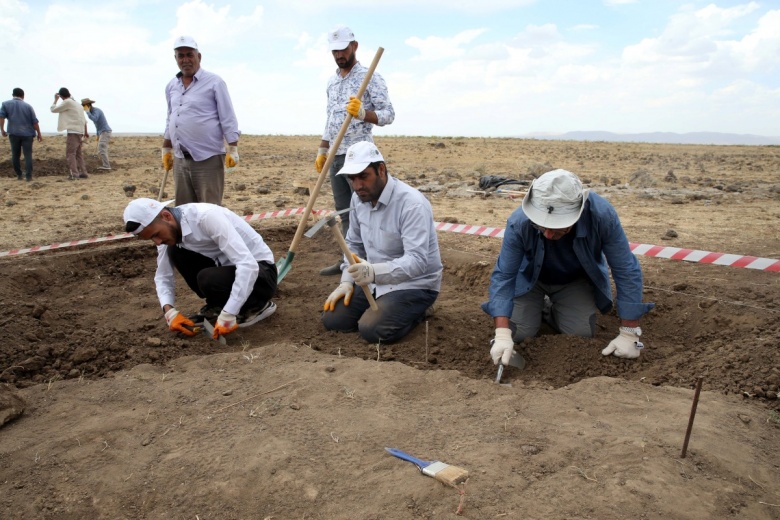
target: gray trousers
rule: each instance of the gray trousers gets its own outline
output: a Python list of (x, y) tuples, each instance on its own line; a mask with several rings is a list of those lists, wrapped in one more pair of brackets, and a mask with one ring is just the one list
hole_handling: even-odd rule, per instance
[(196, 161), (188, 154), (182, 159), (174, 157), (174, 165), (173, 169), (175, 186), (175, 205), (199, 202), (221, 205), (224, 188), (224, 166), (225, 154), (216, 155), (202, 161)]
[(555, 285), (538, 282), (533, 289), (524, 295), (514, 298), (514, 306), (510, 322), (510, 327), (513, 331), (513, 340), (518, 343), (525, 338), (535, 336), (540, 328), (545, 308), (545, 296), (547, 296), (552, 304), (546, 321), (558, 332), (565, 334), (587, 337), (593, 337), (598, 310), (595, 302), (594, 287), (588, 279), (582, 279), (565, 285)]
[[(330, 181), (334, 199), (336, 212), (349, 207), (353, 190), (346, 177), (337, 175), (338, 171), (343, 167), (345, 160), (345, 154), (336, 155), (330, 169)], [(349, 226), (350, 211), (340, 215), (342, 223), (342, 232), (345, 237)]]
[(102, 167), (106, 168), (110, 168), (110, 164), (108, 154), (109, 143), (112, 131), (105, 131), (100, 133), (98, 139), (98, 154), (102, 162)]

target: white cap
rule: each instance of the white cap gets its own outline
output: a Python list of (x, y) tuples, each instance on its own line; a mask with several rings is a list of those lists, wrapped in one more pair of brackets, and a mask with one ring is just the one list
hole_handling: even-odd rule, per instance
[(571, 172), (561, 169), (556, 169), (543, 174), (532, 183), (522, 202), (522, 207), (525, 214), (531, 221), (539, 226), (549, 229), (563, 229), (574, 225), (580, 217), (589, 194), (589, 190), (584, 189), (579, 178)]
[(198, 46), (194, 39), (190, 36), (181, 36), (175, 39), (174, 46), (174, 50), (182, 47), (186, 47), (198, 50)]
[(336, 50), (343, 50), (348, 46), (350, 42), (355, 41), (355, 37), (351, 29), (345, 26), (339, 26), (328, 34), (328, 38), (329, 48), (331, 51)]
[(131, 201), (125, 209), (123, 214), (125, 225), (129, 222), (135, 222), (141, 225), (131, 233), (137, 235), (156, 218), (165, 206), (165, 204), (156, 200), (148, 198), (139, 198)]
[(346, 153), (344, 165), (336, 175), (354, 175), (362, 173), (371, 163), (378, 162), (384, 162), (384, 158), (373, 143), (366, 141), (360, 141), (350, 146)]

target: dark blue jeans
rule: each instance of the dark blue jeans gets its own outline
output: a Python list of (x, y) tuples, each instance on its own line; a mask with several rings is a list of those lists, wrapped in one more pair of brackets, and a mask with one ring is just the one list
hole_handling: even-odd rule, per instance
[(342, 299), (337, 302), (334, 311), (322, 311), (321, 320), (326, 329), (344, 332), (351, 332), (358, 330), (362, 338), (371, 343), (390, 343), (402, 339), (419, 323), (424, 319), (426, 310), (435, 302), (439, 293), (433, 290), (413, 289), (392, 291), (376, 299), (378, 311), (370, 310), (368, 302), (362, 289), (356, 285), (349, 305), (345, 306)]
[(32, 178), (33, 163), (32, 150), (34, 140), (34, 136), (21, 136), (9, 134), (9, 141), (11, 146), (12, 164), (18, 179), (22, 179), (22, 173), (20, 161), (22, 151), (25, 157), (25, 174), (27, 181)]

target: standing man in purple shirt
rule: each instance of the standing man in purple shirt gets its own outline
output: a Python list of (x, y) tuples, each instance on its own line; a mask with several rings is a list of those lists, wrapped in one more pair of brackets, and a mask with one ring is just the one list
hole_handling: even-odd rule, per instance
[[(12, 92), (13, 98), (2, 103), (0, 107), (0, 131), (4, 137), (8, 136), (11, 147), (12, 165), (18, 180), (23, 180), (20, 159), (23, 150), (25, 158), (25, 180), (30, 182), (32, 178), (33, 162), (32, 151), (34, 139), (37, 133), (37, 141), (42, 142), (42, 136), (33, 107), (24, 101), (24, 91), (20, 88), (14, 88)], [(5, 130), (5, 119), (8, 119), (8, 131)]]
[[(201, 58), (196, 41), (191, 36), (182, 36), (175, 39), (174, 54), (180, 72), (166, 85), (167, 117), (162, 148), (162, 163), (166, 172), (173, 169), (175, 185), (175, 205), (198, 202), (210, 203), (221, 205), (223, 195), (225, 168), (232, 169), (239, 162), (238, 147), (240, 132), (226, 84), (218, 75), (205, 71), (200, 66)], [(228, 144), (227, 155), (224, 144), (225, 140)]]

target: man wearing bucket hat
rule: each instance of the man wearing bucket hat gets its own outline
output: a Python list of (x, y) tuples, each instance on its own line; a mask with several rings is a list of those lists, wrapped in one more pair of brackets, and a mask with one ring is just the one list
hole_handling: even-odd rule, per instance
[(491, 351), (493, 362), (507, 365), (514, 352), (514, 343), (535, 335), (539, 330), (547, 301), (550, 324), (561, 333), (587, 337), (594, 336), (597, 312), (606, 313), (612, 309), (613, 301), (608, 269), (611, 270), (617, 291), (616, 306), (621, 322), (617, 336), (601, 353), (626, 358), (638, 358), (641, 347), (639, 321), (655, 304), (642, 302), (642, 273), (639, 263), (633, 254), (615, 209), (607, 200), (584, 188), (578, 176), (565, 170), (558, 169), (543, 174), (532, 183), (520, 206), (508, 219), (501, 250), (491, 277), (488, 302), (482, 304), (483, 310), (493, 317), (496, 329)]
[[(349, 147), (356, 142), (363, 141), (373, 142), (372, 133), (373, 127), (391, 124), (395, 116), (393, 107), (390, 101), (386, 84), (381, 75), (374, 73), (361, 100), (354, 97), (366, 75), (368, 69), (357, 61), (356, 54), (358, 44), (352, 31), (347, 27), (341, 26), (328, 33), (329, 48), (338, 67), (335, 74), (329, 79), (326, 91), (327, 99), (327, 119), (315, 162), (315, 169), (320, 173), (326, 161), (331, 142), (335, 140), (348, 114), (354, 116), (334, 157), (329, 173), (336, 210), (342, 210), (348, 207), (352, 193), (349, 185), (343, 177), (337, 175), (344, 163), (344, 155)], [(340, 262), (321, 270), (320, 274), (325, 276), (341, 274)], [(350, 220), (349, 214), (345, 212), (342, 216), (342, 231), (346, 235)]]
[[(418, 190), (389, 175), (382, 155), (373, 143), (362, 141), (351, 145), (347, 151), (344, 164), (337, 174), (349, 180), (354, 190), (351, 200), (354, 212), (346, 238), (347, 245), (358, 258), (354, 266), (342, 261), (341, 282), (326, 300), (321, 318), (326, 329), (347, 332), (358, 330), (361, 336), (370, 343), (388, 343), (401, 339), (423, 320), (439, 294), (442, 277), (442, 266), (431, 204)], [(370, 310), (364, 291), (354, 291), (354, 284), (369, 287), (375, 297), (378, 311)]]
[[(226, 84), (221, 77), (200, 67), (201, 55), (194, 39), (189, 36), (179, 36), (174, 43), (174, 56), (180, 71), (166, 86), (167, 117), (162, 148), (162, 163), (166, 172), (172, 169), (174, 173), (176, 205), (193, 202), (222, 203), (225, 171), (230, 171), (239, 163), (238, 144), (240, 132), (230, 96)], [(226, 153), (225, 141), (229, 145)]]
[[(170, 330), (193, 336), (193, 328), (206, 320), (216, 319), (214, 340), (241, 327), (246, 327), (266, 318), (275, 312), (276, 304), (271, 301), (277, 286), (277, 274), (272, 252), (260, 236), (245, 220), (226, 208), (212, 204), (196, 203), (167, 208), (165, 204), (149, 198), (139, 198), (130, 202), (124, 211), (125, 230), (143, 239), (152, 240), (157, 246), (158, 252), (155, 282), (159, 301)], [(174, 269), (178, 270), (188, 286), (207, 303), (198, 314), (186, 318), (174, 307), (175, 299)]]
[(89, 98), (85, 98), (81, 100), (81, 104), (87, 116), (94, 124), (96, 129), (96, 133), (98, 137), (98, 154), (103, 164), (97, 169), (102, 170), (111, 170), (108, 153), (109, 143), (112, 131), (102, 110), (92, 105), (97, 103)]

